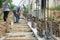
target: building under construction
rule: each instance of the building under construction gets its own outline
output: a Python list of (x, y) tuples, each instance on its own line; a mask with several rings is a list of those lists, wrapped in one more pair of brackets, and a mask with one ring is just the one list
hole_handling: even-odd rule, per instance
[(10, 11), (6, 22), (3, 21), (3, 12), (6, 7), (8, 2), (10, 1), (8, 0), (5, 1), (5, 6), (2, 8), (0, 8), (0, 40), (60, 40), (60, 0), (16, 0), (16, 2), (12, 0), (12, 4), (15, 4), (15, 6), (21, 6), (19, 7), (23, 6), (23, 10), (21, 11), (20, 20), (19, 18), (19, 23), (15, 23), (13, 22), (17, 20), (14, 19), (16, 19), (13, 14), (13, 11), (12, 10)]

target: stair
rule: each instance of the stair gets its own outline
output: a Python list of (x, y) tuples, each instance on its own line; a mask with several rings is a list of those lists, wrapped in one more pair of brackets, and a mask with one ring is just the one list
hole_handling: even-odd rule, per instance
[(36, 38), (32, 37), (10, 37), (6, 38), (6, 40), (36, 40)]
[(26, 23), (23, 17), (21, 17), (20, 22), (21, 23), (16, 24), (16, 23), (12, 25), (9, 25), (7, 29), (8, 33), (6, 33), (6, 37), (5, 40), (37, 40), (35, 36), (34, 38), (34, 33), (33, 32)]

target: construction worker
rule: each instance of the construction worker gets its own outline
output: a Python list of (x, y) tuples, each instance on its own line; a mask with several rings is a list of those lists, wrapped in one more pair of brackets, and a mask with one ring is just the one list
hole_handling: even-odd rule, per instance
[(19, 20), (20, 16), (19, 18), (20, 14), (20, 7), (16, 6), (15, 6), (13, 10), (14, 15), (16, 18), (16, 22), (14, 23), (19, 23)]
[[(4, 16), (3, 17), (4, 21), (7, 21), (8, 16), (10, 9), (10, 3), (7, 3), (9, 4), (5, 7), (4, 12)], [(2, 6), (3, 8), (5, 5), (5, 1)]]

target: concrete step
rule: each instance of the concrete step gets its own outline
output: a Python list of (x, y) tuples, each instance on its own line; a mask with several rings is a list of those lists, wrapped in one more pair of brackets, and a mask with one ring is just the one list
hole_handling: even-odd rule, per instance
[(8, 29), (31, 29), (28, 27), (20, 26), (22, 27), (8, 27)]
[(20, 25), (8, 25), (8, 28), (29, 28), (28, 25), (22, 24), (18, 24)]
[(8, 25), (8, 27), (25, 27), (23, 28), (28, 27), (30, 27), (26, 24), (16, 24), (12, 25)]
[(33, 37), (33, 32), (18, 32), (16, 33), (6, 33), (6, 37)]
[(20, 21), (26, 21), (24, 19), (20, 19)]
[(10, 26), (9, 30), (32, 30), (30, 28), (26, 28), (20, 27), (13, 27), (11, 28)]
[(9, 37), (4, 40), (38, 40), (34, 37)]
[(13, 25), (9, 25), (9, 28), (8, 26), (7, 31), (10, 33), (6, 33), (6, 37), (5, 40), (37, 40), (35, 36), (34, 38), (34, 33), (33, 32), (26, 23), (24, 19), (25, 18), (21, 16), (21, 18), (19, 22), (21, 23), (14, 23)]
[(22, 24), (26, 24), (26, 22), (23, 22), (19, 21), (21, 25)]
[(32, 30), (27, 28), (21, 28), (19, 29), (9, 29), (8, 32), (14, 32), (12, 33), (17, 32), (32, 32)]

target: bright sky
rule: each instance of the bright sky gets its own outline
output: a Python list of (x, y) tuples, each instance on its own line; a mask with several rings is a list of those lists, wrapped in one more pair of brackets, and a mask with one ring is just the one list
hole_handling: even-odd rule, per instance
[[(22, 0), (13, 0), (13, 2), (12, 3), (16, 5), (19, 5), (20, 2), (20, 5), (25, 4), (25, 5), (29, 2), (27, 0), (23, 0), (23, 1)], [(22, 2), (21, 2), (22, 1)]]
[(13, 2), (12, 3), (16, 5), (18, 5), (21, 0), (13, 0)]
[[(13, 2), (12, 3), (16, 5), (18, 5), (22, 0), (13, 0)], [(52, 6), (53, 4), (53, 0), (49, 0), (49, 6)], [(28, 1), (26, 0), (24, 0), (26, 2), (23, 4), (28, 4)], [(22, 1), (21, 5), (23, 3)]]
[(50, 7), (53, 6), (53, 0), (49, 0), (49, 5)]

